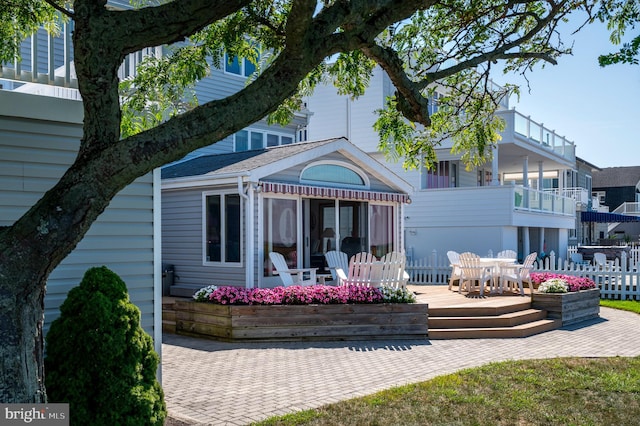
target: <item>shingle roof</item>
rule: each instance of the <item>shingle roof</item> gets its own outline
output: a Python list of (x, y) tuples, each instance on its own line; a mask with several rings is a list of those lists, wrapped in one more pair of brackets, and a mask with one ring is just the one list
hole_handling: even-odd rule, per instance
[(163, 168), (162, 171), (162, 179), (177, 178), (181, 177), (202, 175), (213, 172), (214, 175), (239, 173), (256, 169), (257, 168), (311, 149), (336, 141), (338, 139), (330, 139), (320, 141), (296, 143), (295, 144), (273, 147), (264, 149), (213, 155), (201, 156), (187, 161)]
[(640, 166), (632, 166), (628, 167), (618, 167), (604, 168), (598, 171), (593, 172), (592, 177), (592, 186), (595, 188), (631, 187), (635, 187), (640, 181)]

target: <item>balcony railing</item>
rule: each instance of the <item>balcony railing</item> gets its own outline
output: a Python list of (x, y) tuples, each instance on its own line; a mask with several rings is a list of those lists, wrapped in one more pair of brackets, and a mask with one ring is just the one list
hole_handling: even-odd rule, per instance
[(519, 186), (515, 186), (515, 208), (523, 210), (547, 212), (551, 213), (567, 215), (575, 215), (576, 209), (576, 203), (574, 199), (566, 196), (560, 195), (547, 191), (540, 191), (535, 189)]
[(579, 187), (568, 187), (570, 188), (544, 190), (555, 194), (574, 199), (578, 203), (588, 205), (591, 200), (591, 194), (587, 189)]
[[(525, 116), (514, 109), (497, 112), (507, 123), (505, 133), (512, 132), (513, 139), (517, 135), (531, 143), (573, 162), (575, 161), (575, 144), (564, 137), (559, 135), (553, 130), (548, 129), (542, 123), (538, 123), (531, 119), (530, 116)], [(502, 139), (508, 141), (509, 138)]]
[(625, 202), (613, 211), (613, 213), (623, 214), (628, 215), (633, 215), (640, 216), (640, 203), (638, 202)]
[[(27, 86), (36, 84), (60, 88), (77, 89), (77, 81), (73, 64), (73, 51), (71, 39), (72, 23), (62, 25), (61, 34), (55, 37), (48, 34), (45, 30), (41, 29), (23, 41), (20, 52), (21, 58), (9, 63), (0, 63), (0, 78), (16, 82), (15, 87), (22, 91), (33, 93), (51, 94), (53, 96), (69, 97), (69, 95), (55, 95), (61, 91), (46, 90), (37, 87), (31, 88)], [(135, 75), (137, 66), (146, 56), (153, 55), (158, 56), (162, 54), (162, 48), (147, 48), (127, 56), (118, 70), (119, 79), (124, 79)]]

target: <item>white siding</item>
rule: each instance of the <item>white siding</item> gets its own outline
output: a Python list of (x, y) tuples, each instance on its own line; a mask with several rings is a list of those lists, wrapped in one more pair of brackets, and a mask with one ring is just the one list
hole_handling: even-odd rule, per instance
[(370, 85), (364, 95), (354, 100), (346, 96), (339, 96), (336, 92), (336, 88), (331, 84), (318, 86), (315, 90), (314, 95), (307, 100), (307, 107), (314, 114), (310, 118), (308, 128), (309, 140), (318, 140), (336, 137), (345, 137), (365, 152), (377, 152), (379, 137), (373, 129), (373, 125), (377, 118), (375, 110), (383, 108), (385, 100), (384, 90), (386, 77), (380, 68), (375, 68)]
[[(52, 186), (74, 160), (82, 132), (82, 110), (80, 102), (18, 93), (0, 92), (0, 226), (9, 226), (23, 214)], [(59, 306), (65, 300), (67, 292), (79, 283), (87, 269), (91, 267), (105, 265), (121, 276), (127, 285), (131, 300), (142, 310), (142, 327), (154, 337), (154, 324), (160, 323), (155, 316), (161, 314), (155, 307), (154, 280), (158, 279), (154, 271), (154, 217), (153, 176), (149, 174), (138, 179), (114, 198), (111, 204), (93, 225), (78, 246), (51, 274), (47, 286), (47, 295), (45, 299), (45, 329), (59, 314)], [(159, 330), (155, 331), (156, 341), (160, 337)]]

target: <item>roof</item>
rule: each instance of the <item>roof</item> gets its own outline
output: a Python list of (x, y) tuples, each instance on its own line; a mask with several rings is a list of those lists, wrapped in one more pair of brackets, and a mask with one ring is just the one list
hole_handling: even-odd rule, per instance
[(190, 176), (195, 176), (208, 174), (213, 175), (229, 174), (240, 173), (254, 170), (260, 167), (292, 156), (305, 151), (331, 143), (338, 139), (329, 139), (320, 141), (295, 143), (295, 144), (272, 147), (264, 149), (254, 150), (224, 154), (208, 155), (199, 157), (170, 166), (166, 167), (162, 169), (162, 179), (176, 178)]
[(640, 181), (640, 166), (632, 166), (628, 167), (615, 167), (605, 168), (593, 172), (592, 177), (592, 184), (593, 188), (603, 188), (626, 187), (636, 187)]

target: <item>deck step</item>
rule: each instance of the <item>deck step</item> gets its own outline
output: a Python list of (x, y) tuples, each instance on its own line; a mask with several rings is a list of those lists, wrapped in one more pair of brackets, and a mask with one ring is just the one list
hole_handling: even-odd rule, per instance
[(429, 327), (428, 336), (431, 340), (442, 339), (460, 339), (483, 338), (518, 338), (525, 337), (559, 328), (561, 325), (561, 320), (544, 319), (535, 321), (510, 327), (496, 327), (480, 328), (476, 327), (466, 328), (458, 328), (436, 329)]
[(428, 319), (429, 329), (441, 329), (480, 328), (503, 327), (511, 327), (547, 318), (546, 311), (530, 308), (524, 310), (496, 315), (466, 316), (452, 317), (454, 316), (437, 317), (430, 315)]
[(531, 308), (531, 298), (522, 298), (519, 302), (503, 306), (471, 306), (467, 305), (458, 307), (454, 306), (450, 307), (442, 307), (438, 308), (434, 307), (429, 307), (429, 317), (468, 317), (491, 316), (496, 316), (521, 311)]

